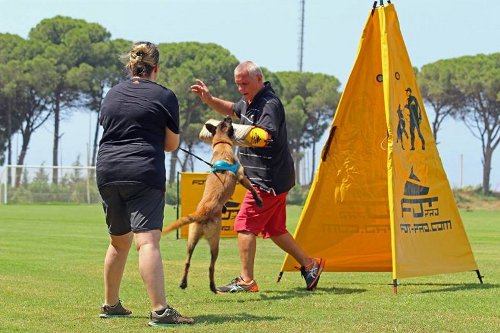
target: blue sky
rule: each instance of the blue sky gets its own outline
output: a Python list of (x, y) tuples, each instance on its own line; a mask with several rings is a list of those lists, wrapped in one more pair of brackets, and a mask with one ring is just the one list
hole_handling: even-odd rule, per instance
[[(12, 1), (0, 0), (2, 15), (0, 22), (0, 32), (17, 34), (26, 38), (30, 29), (43, 19), (59, 15), (63, 15), (98, 23), (111, 32), (113, 38), (124, 38), (132, 41), (147, 40), (158, 43), (163, 42), (196, 41), (216, 43), (226, 48), (240, 60), (252, 60), (273, 71), (298, 70), (298, 53), (300, 0), (144, 0), (140, 1), (120, 0), (58, 0), (20, 0)], [(401, 29), (412, 64), (417, 67), (442, 59), (484, 53), (500, 52), (500, 0), (451, 0), (439, 1), (423, 0), (417, 1), (393, 0), (399, 18)], [(318, 72), (334, 75), (345, 85), (353, 65), (360, 36), (373, 2), (369, 0), (336, 1), (328, 0), (306, 0), (305, 16), (304, 71)], [(478, 185), (482, 183), (481, 143), (461, 124), (449, 119), (444, 124), (438, 138), (440, 155), (452, 186)], [(70, 165), (80, 154), (82, 163), (86, 157), (86, 149), (94, 119), (83, 113), (76, 113), (62, 122), (62, 165)], [(27, 158), (27, 164), (51, 163), (52, 124), (48, 123), (34, 136)], [(493, 189), (500, 192), (500, 147), (494, 155), (491, 183)], [(427, 108), (428, 116), (432, 118), (432, 110)], [(205, 171), (205, 167), (201, 164), (198, 171)]]

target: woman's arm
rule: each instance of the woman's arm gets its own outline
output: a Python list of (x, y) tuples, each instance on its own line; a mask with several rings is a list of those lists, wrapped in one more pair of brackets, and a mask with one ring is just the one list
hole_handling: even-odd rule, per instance
[(180, 135), (173, 132), (168, 128), (166, 128), (165, 131), (165, 136), (164, 149), (167, 153), (173, 151), (179, 147), (180, 137)]

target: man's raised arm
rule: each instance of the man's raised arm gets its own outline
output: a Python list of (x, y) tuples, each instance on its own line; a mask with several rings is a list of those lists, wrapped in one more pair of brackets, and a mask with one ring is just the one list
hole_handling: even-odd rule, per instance
[(197, 79), (195, 84), (191, 86), (191, 91), (195, 93), (199, 96), (203, 103), (207, 104), (209, 107), (226, 116), (234, 116), (233, 107), (234, 103), (229, 101), (223, 100), (216, 97), (212, 96), (208, 88), (202, 80)]

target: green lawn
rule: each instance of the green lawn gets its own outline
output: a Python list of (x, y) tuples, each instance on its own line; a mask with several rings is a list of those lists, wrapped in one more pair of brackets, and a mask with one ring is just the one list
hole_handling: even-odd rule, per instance
[[(167, 236), (162, 242), (168, 301), (181, 312), (196, 318), (196, 325), (162, 329), (177, 332), (338, 332), (500, 332), (500, 211), (486, 211), (462, 212), (465, 227), (485, 283), (480, 286), (474, 272), (451, 274), (401, 280), (398, 296), (393, 295), (390, 273), (323, 273), (317, 291), (312, 293), (304, 290), (304, 283), (299, 273), (285, 272), (281, 283), (275, 282), (285, 255), (269, 241), (259, 239), (256, 262), (256, 276), (261, 292), (254, 294), (213, 295), (208, 289), (208, 248), (204, 242), (200, 243), (193, 257), (189, 287), (185, 290), (178, 289), (185, 253), (185, 240), (175, 240), (173, 234)], [(137, 252), (131, 251), (122, 287), (122, 301), (135, 312), (131, 318), (103, 319), (98, 318), (99, 308), (103, 300), (102, 266), (108, 240), (100, 206), (28, 205), (0, 205), (0, 332), (149, 332), (163, 328), (150, 328), (146, 326), (149, 307), (147, 296), (137, 269)], [(220, 256), (216, 268), (216, 281), (220, 284), (227, 282), (239, 273), (239, 263), (236, 239), (222, 239)], [(295, 227), (301, 207), (289, 207), (289, 225), (291, 232)], [(172, 220), (176, 214), (172, 207), (167, 207), (167, 220)]]

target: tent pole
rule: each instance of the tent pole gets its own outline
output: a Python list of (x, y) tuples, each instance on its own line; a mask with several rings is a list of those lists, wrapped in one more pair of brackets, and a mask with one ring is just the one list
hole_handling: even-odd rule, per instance
[(483, 279), (481, 278), (485, 277), (481, 275), (479, 270), (475, 270), (477, 274), (477, 276), (480, 282), (480, 284), (483, 284)]
[(393, 279), (393, 290), (395, 295), (397, 295), (397, 288), (398, 284), (397, 279)]
[(277, 281), (277, 282), (281, 282), (280, 281), (282, 277), (284, 272), (282, 270), (279, 274)]
[(377, 6), (377, 1), (374, 1), (373, 7), (372, 8), (371, 15), (372, 17)]
[[(177, 198), (176, 209), (176, 218), (179, 219), (180, 211), (180, 172), (177, 172), (177, 181), (176, 194)], [(176, 239), (180, 239), (180, 229), (176, 229)]]

